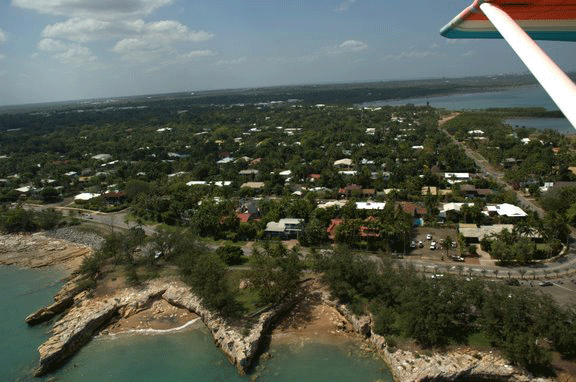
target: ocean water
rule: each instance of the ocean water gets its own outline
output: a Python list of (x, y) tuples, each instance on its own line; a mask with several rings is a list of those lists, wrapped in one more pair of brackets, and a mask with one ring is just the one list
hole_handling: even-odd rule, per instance
[(494, 108), (537, 107), (542, 107), (548, 110), (558, 110), (558, 108), (541, 86), (537, 85), (532, 85), (496, 91), (467, 93), (454, 94), (445, 96), (411, 98), (407, 99), (376, 101), (363, 104), (363, 106), (399, 106), (408, 104), (412, 104), (418, 106), (425, 106), (428, 102), (431, 107), (452, 110), (472, 110)]
[(50, 326), (46, 325), (40, 325), (30, 329), (24, 322), (25, 317), (36, 309), (50, 303), (53, 296), (58, 290), (62, 284), (59, 280), (63, 275), (54, 270), (23, 269), (0, 266), (0, 337), (1, 341), (0, 350), (0, 381), (23, 381), (28, 380), (38, 359), (37, 347), (48, 337)]
[[(542, 107), (548, 110), (558, 110), (558, 108), (541, 86), (537, 85), (533, 85), (497, 91), (456, 94), (444, 96), (432, 97), (424, 97), (396, 100), (390, 100), (371, 102), (363, 104), (363, 106), (399, 106), (409, 104), (420, 106), (429, 105), (435, 108), (451, 110), (478, 110), (492, 108), (511, 108)], [(512, 118), (504, 121), (512, 126), (520, 126), (531, 127), (539, 129), (553, 129), (558, 131), (563, 134), (574, 134), (576, 132), (566, 118)]]
[(571, 135), (576, 133), (576, 131), (568, 121), (567, 119), (563, 118), (510, 118), (503, 121), (507, 124), (514, 127), (521, 127), (543, 129), (550, 129), (555, 130), (563, 134)]
[(247, 382), (252, 380), (281, 382), (286, 381), (336, 382), (341, 381), (384, 381), (389, 382), (393, 380), (385, 364), (371, 355), (361, 351), (357, 342), (335, 345), (312, 343), (291, 345), (271, 343), (269, 350), (271, 358), (262, 362), (251, 376), (239, 376), (220, 350), (215, 347), (209, 332), (200, 322), (181, 331), (162, 334), (130, 334), (96, 337), (89, 343), (59, 371), (39, 379), (31, 377), (38, 359), (37, 347), (49, 336), (50, 324), (29, 328), (24, 322), (25, 316), (34, 310), (52, 301), (52, 297), (62, 284), (59, 280), (62, 275), (52, 270), (31, 270), (0, 266), (0, 303), (2, 307), (0, 334), (2, 341), (0, 348), (0, 381), (5, 382), (37, 381), (130, 382), (188, 381)]

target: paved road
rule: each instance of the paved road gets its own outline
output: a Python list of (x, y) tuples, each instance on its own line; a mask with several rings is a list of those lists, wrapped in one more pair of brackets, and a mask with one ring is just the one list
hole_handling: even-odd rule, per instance
[[(474, 161), (477, 167), (481, 169), (486, 174), (492, 178), (498, 183), (503, 186), (506, 190), (515, 192), (520, 203), (521, 207), (535, 211), (541, 217), (545, 216), (545, 211), (533, 200), (526, 198), (523, 194), (518, 191), (513, 189), (508, 183), (504, 181), (504, 173), (494, 166), (485, 158), (479, 153), (473, 150), (466, 145), (456, 139), (445, 130), (441, 129), (452, 141), (452, 142), (465, 151), (466, 155)], [(455, 113), (439, 121), (439, 125), (440, 127), (450, 120), (461, 114), (459, 113)]]

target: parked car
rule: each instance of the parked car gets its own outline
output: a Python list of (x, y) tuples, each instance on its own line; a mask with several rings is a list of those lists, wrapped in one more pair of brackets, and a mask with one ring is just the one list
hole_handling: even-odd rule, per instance
[(419, 243), (418, 244), (419, 248), (423, 248), (424, 246), (423, 241), (421, 240), (417, 242)]
[(553, 286), (554, 284), (552, 282), (548, 281), (541, 281), (543, 282), (539, 282), (539, 286)]
[(432, 235), (431, 234), (427, 234), (426, 239), (428, 240), (432, 240)]

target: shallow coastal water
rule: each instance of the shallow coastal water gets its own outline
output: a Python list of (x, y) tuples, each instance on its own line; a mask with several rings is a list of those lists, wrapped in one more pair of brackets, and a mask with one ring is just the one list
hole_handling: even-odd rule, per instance
[(357, 344), (331, 345), (310, 343), (302, 345), (287, 345), (271, 346), (270, 351), (272, 357), (260, 365), (253, 375), (243, 377), (238, 375), (222, 353), (215, 347), (208, 331), (201, 324), (182, 332), (159, 335), (143, 335), (131, 334), (112, 337), (103, 336), (95, 339), (59, 372), (53, 375), (61, 382), (84, 381), (136, 381), (145, 382), (170, 381), (215, 381), (222, 382), (251, 381), (254, 376), (259, 381), (315, 381), (392, 381), (384, 363), (359, 350)]
[(59, 280), (63, 275), (53, 269), (32, 270), (9, 267), (0, 267), (0, 301), (2, 308), (0, 331), (3, 346), (0, 346), (0, 381), (59, 381), (63, 382), (82, 381), (88, 382), (125, 381), (153, 382), (166, 381), (216, 381), (220, 382), (251, 381), (253, 377), (258, 376), (258, 381), (293, 381), (297, 380), (318, 382), (357, 381), (392, 381), (386, 365), (380, 360), (360, 350), (358, 342), (332, 344), (305, 343), (291, 344), (270, 344), (271, 358), (262, 362), (253, 375), (241, 377), (220, 350), (214, 346), (211, 335), (201, 322), (197, 322), (177, 332), (171, 331), (164, 333), (136, 333), (96, 337), (59, 371), (40, 379), (33, 378), (32, 374), (38, 359), (37, 347), (47, 338), (51, 325), (28, 328), (23, 319), (34, 310), (52, 301), (52, 297), (62, 284)]
[(50, 326), (42, 325), (31, 329), (25, 324), (24, 319), (28, 314), (44, 305), (49, 303), (62, 284), (59, 280), (64, 275), (54, 269), (24, 269), (0, 266), (0, 336), (2, 343), (0, 347), (0, 381), (15, 381), (28, 380), (38, 359), (37, 347), (48, 337)]

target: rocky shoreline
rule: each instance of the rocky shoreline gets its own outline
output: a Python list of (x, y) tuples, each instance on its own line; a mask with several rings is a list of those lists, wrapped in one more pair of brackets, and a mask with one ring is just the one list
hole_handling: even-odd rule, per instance
[(429, 355), (423, 355), (413, 351), (401, 350), (393, 347), (389, 347), (385, 338), (373, 332), (372, 327), (372, 320), (370, 316), (357, 317), (347, 307), (332, 300), (325, 294), (324, 299), (326, 303), (336, 308), (351, 324), (355, 332), (363, 336), (378, 353), (388, 365), (396, 381), (407, 382), (472, 381), (485, 381), (526, 382), (530, 381), (545, 382), (552, 382), (552, 379), (544, 378), (536, 378), (526, 371), (512, 365), (505, 359), (494, 352), (482, 352), (467, 348), (460, 349), (443, 352), (436, 352)]
[[(303, 288), (302, 294), (289, 302), (260, 314), (255, 323), (249, 328), (229, 324), (224, 318), (205, 308), (201, 300), (184, 284), (174, 279), (154, 280), (138, 288), (122, 288), (106, 296), (94, 297), (82, 288), (79, 276), (69, 280), (54, 297), (54, 303), (37, 311), (26, 318), (28, 324), (33, 325), (50, 320), (57, 315), (64, 314), (53, 326), (51, 337), (39, 347), (40, 359), (36, 375), (44, 375), (63, 365), (95, 335), (99, 333), (106, 334), (110, 323), (133, 316), (152, 307), (154, 303), (160, 300), (198, 315), (210, 331), (216, 344), (241, 374), (249, 372), (260, 352), (264, 339), (273, 329), (275, 323), (286, 315), (299, 302), (305, 297), (308, 288)], [(342, 323), (342, 330), (352, 327), (354, 332), (362, 336), (390, 367), (396, 381), (451, 381), (466, 380), (489, 381), (549, 381), (549, 379), (535, 379), (527, 372), (511, 365), (497, 353), (476, 351), (469, 349), (459, 349), (448, 352), (423, 355), (413, 351), (396, 349), (388, 346), (385, 338), (373, 333), (371, 316), (357, 317), (344, 305), (332, 301), (327, 290), (316, 286), (312, 289), (319, 294), (322, 303), (335, 309), (351, 324)], [(5, 235), (0, 237), (0, 264), (13, 264), (32, 267), (65, 264), (70, 271), (72, 259), (76, 262), (92, 250), (61, 239), (57, 240), (41, 235)]]
[[(39, 347), (40, 359), (35, 375), (42, 376), (60, 367), (87, 343), (96, 334), (110, 323), (114, 317), (127, 318), (149, 308), (155, 300), (162, 299), (171, 304), (188, 310), (198, 315), (210, 331), (216, 344), (236, 367), (239, 373), (244, 374), (249, 371), (260, 348), (262, 340), (268, 332), (270, 325), (289, 309), (295, 301), (283, 305), (261, 314), (256, 323), (249, 329), (243, 329), (231, 326), (220, 316), (205, 308), (201, 300), (191, 292), (189, 287), (177, 281), (155, 280), (138, 289), (127, 288), (105, 298), (91, 298), (86, 290), (73, 297), (72, 307), (54, 324), (51, 337)], [(54, 310), (48, 306), (29, 316), (27, 320), (30, 324), (37, 324), (52, 317), (44, 312)], [(67, 283), (66, 290), (71, 289)], [(66, 291), (61, 294), (67, 296)]]

